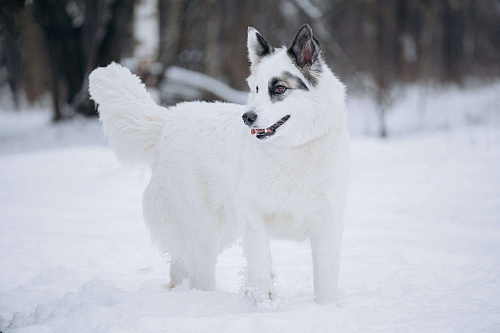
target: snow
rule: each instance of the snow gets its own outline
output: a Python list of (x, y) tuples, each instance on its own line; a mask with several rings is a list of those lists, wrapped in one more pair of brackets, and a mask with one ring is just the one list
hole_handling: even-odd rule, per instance
[[(312, 265), (308, 243), (272, 242), (272, 248), (278, 300), (267, 307), (256, 307), (243, 297), (241, 288), (245, 265), (240, 244), (235, 244), (220, 256), (217, 268), (217, 292), (189, 290), (186, 282), (172, 290), (168, 289), (168, 258), (163, 258), (151, 243), (142, 219), (141, 196), (150, 174), (146, 168), (129, 169), (120, 165), (106, 144), (98, 122), (79, 119), (55, 126), (50, 124), (48, 112), (0, 112), (0, 320), (0, 332), (96, 332), (100, 333), (165, 332), (476, 332), (500, 332), (500, 125), (492, 119), (498, 116), (498, 104), (494, 104), (495, 85), (485, 90), (434, 93), (427, 101), (428, 125), (419, 131), (405, 119), (397, 108), (390, 113), (389, 127), (395, 135), (385, 140), (359, 135), (353, 135), (351, 186), (345, 217), (345, 229), (339, 286), (340, 306), (318, 306), (312, 300)], [(361, 99), (351, 99), (351, 126), (362, 128), (361, 117), (372, 105)], [(453, 107), (467, 109), (472, 104), (480, 121), (470, 124), (462, 112), (451, 112)], [(442, 107), (446, 115), (429, 113)], [(408, 92), (407, 105), (412, 105), (412, 95)], [(413, 130), (412, 134), (402, 135), (406, 130)]]
[[(181, 91), (185, 94), (185, 89), (195, 89), (208, 92), (226, 101), (239, 104), (245, 104), (248, 96), (248, 92), (239, 91), (232, 88), (220, 81), (202, 73), (201, 73), (176, 66), (170, 66), (166, 71), (165, 76), (168, 80), (168, 86), (166, 87), (170, 93), (180, 93)], [(197, 96), (195, 91), (193, 96)]]
[[(489, 83), (467, 82), (464, 87), (452, 85), (437, 86), (431, 83), (426, 83), (404, 86), (397, 86), (390, 92), (392, 103), (386, 112), (386, 120), (389, 136), (397, 136), (421, 131), (450, 130), (476, 125), (491, 125), (500, 126), (500, 79)], [(378, 135), (380, 127), (378, 117), (378, 110), (373, 98), (368, 94), (361, 94), (357, 95), (354, 93), (348, 100), (350, 133), (361, 134)]]

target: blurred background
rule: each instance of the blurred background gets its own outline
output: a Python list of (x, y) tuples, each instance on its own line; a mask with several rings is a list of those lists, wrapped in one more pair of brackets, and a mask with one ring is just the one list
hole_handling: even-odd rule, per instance
[[(88, 97), (87, 76), (95, 68), (117, 60), (141, 76), (159, 103), (169, 105), (184, 100), (201, 99), (245, 102), (247, 86), (245, 80), (249, 73), (246, 46), (247, 26), (254, 26), (274, 46), (289, 45), (300, 25), (309, 22), (322, 45), (325, 58), (333, 70), (349, 87), (352, 131), (384, 137), (391, 134), (404, 133), (424, 127), (443, 127), (452, 122), (497, 122), (498, 107), (491, 109), (498, 101), (500, 66), (500, 0), (278, 0), (274, 1), (256, 0), (223, 1), (213, 0), (2, 0), (0, 7), (0, 109), (9, 111), (39, 106), (49, 111), (54, 122), (73, 118), (77, 115), (96, 116), (95, 107)], [(443, 109), (456, 109), (457, 95), (469, 94), (470, 105), (459, 102), (458, 116), (443, 118)], [(483, 108), (473, 101), (478, 98), (488, 105)], [(477, 94), (489, 96), (486, 101)], [(443, 92), (438, 97), (436, 88)], [(442, 104), (443, 99), (453, 104)]]

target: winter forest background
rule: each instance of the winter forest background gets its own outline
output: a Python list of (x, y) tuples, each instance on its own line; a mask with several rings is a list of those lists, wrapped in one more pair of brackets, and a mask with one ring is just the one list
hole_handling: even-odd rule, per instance
[[(95, 332), (100, 333), (173, 332), (500, 332), (500, 1), (496, 0), (237, 0), (0, 0), (0, 332)], [(185, 283), (171, 291), (168, 287), (169, 258), (158, 252), (142, 222), (141, 194), (149, 179), (149, 170), (120, 166), (108, 146), (87, 91), (87, 75), (95, 68), (116, 61), (130, 68), (142, 78), (156, 101), (166, 106), (185, 100), (202, 99), (245, 103), (249, 65), (246, 52), (247, 26), (254, 26), (274, 46), (289, 45), (301, 24), (309, 23), (320, 41), (328, 64), (348, 87), (347, 105), (352, 157), (350, 188), (346, 210), (339, 287), (339, 306), (317, 306), (312, 299), (312, 265), (308, 243), (272, 241), (273, 263), (278, 300), (261, 308), (250, 304), (242, 295), (245, 266), (241, 244), (235, 244), (218, 257), (216, 292), (191, 291)]]
[(255, 26), (273, 45), (288, 45), (299, 25), (309, 21), (322, 44), (326, 60), (353, 92), (365, 92), (375, 100), (380, 116), (379, 135), (386, 136), (384, 113), (398, 97), (393, 88), (412, 83), (427, 85), (452, 83), (462, 86), (471, 80), (490, 81), (500, 75), (500, 12), (498, 0), (446, 0), (433, 1), (419, 0), (400, 1), (392, 0), (349, 1), (293, 0), (268, 1), (254, 0), (228, 1), (167, 0), (139, 1), (57, 0), (21, 1), (9, 0), (1, 5), (0, 87), (8, 86), (16, 106), (23, 97), (30, 103), (34, 103), (50, 92), (54, 120), (61, 120), (74, 114), (95, 115), (97, 111), (87, 97), (87, 76), (93, 68), (122, 60), (143, 78), (148, 86), (159, 88), (161, 104), (169, 105), (180, 100), (197, 98), (210, 99), (222, 98), (209, 91), (188, 85), (184, 90), (169, 85), (168, 70), (176, 66), (208, 75), (238, 90), (247, 91), (245, 79), (248, 75), (248, 63), (246, 55), (246, 31), (248, 26)]

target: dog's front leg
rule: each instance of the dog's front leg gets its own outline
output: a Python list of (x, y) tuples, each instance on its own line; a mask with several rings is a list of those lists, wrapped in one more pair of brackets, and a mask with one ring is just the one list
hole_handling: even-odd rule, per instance
[(335, 218), (324, 218), (312, 227), (310, 237), (313, 262), (314, 286), (314, 299), (319, 304), (337, 303), (337, 286), (338, 282), (340, 258), (342, 241), (342, 231), (343, 227), (341, 217)]
[(244, 253), (247, 260), (247, 278), (245, 290), (246, 296), (254, 302), (260, 302), (272, 299), (274, 295), (272, 272), (272, 265), (269, 238), (264, 223), (260, 217), (253, 213), (243, 213), (240, 220), (242, 223)]

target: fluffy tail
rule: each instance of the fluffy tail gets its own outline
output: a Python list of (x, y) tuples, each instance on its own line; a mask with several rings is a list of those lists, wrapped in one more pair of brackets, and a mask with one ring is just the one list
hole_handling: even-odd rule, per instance
[(164, 123), (164, 116), (166, 109), (159, 106), (153, 101), (140, 79), (126, 68), (112, 62), (108, 67), (97, 68), (89, 75), (89, 90), (90, 96), (98, 105), (99, 116), (103, 126), (104, 132), (109, 138), (110, 145), (118, 158), (122, 163), (131, 164), (151, 163), (157, 153), (157, 146)]

